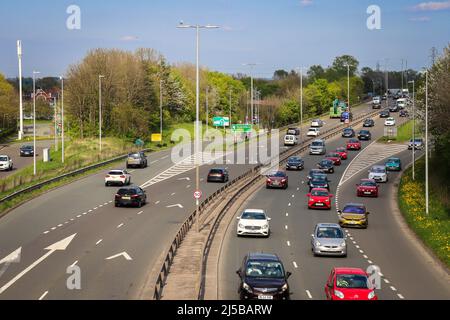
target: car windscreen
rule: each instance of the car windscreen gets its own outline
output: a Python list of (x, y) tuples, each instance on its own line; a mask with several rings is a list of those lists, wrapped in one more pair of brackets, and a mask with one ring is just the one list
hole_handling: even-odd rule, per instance
[(248, 220), (265, 220), (266, 218), (265, 214), (262, 212), (255, 212), (247, 211), (242, 214), (241, 219)]
[(317, 142), (312, 142), (311, 146), (316, 147), (322, 147), (323, 145), (323, 143), (321, 142), (315, 141)]
[(368, 284), (368, 280), (366, 276), (362, 275), (354, 274), (338, 274), (336, 277), (336, 285), (338, 288), (359, 289), (367, 289), (369, 288)]
[(328, 178), (324, 175), (314, 175), (312, 180), (313, 184), (314, 182), (321, 183), (328, 182), (327, 179)]
[(311, 192), (311, 196), (327, 197), (329, 196), (327, 195), (329, 195), (327, 191), (318, 190), (314, 190)]
[(301, 158), (297, 157), (292, 157), (288, 159), (288, 162), (300, 162), (301, 160)]
[(394, 158), (390, 158), (386, 161), (389, 163), (398, 163), (401, 161), (398, 159)]
[(224, 172), (220, 169), (211, 169), (210, 172), (210, 174), (221, 174)]
[(363, 181), (359, 184), (362, 186), (366, 186), (375, 187), (377, 185), (376, 182), (370, 181)]
[(339, 228), (331, 227), (319, 227), (316, 234), (317, 238), (335, 238), (339, 239), (343, 238), (343, 234), (342, 232)]
[(135, 189), (120, 189), (118, 192), (119, 195), (133, 195), (137, 194), (137, 190)]
[(339, 148), (335, 151), (340, 152), (346, 152), (345, 148)]
[(322, 160), (320, 163), (320, 165), (324, 166), (328, 166), (332, 165), (332, 161), (330, 160)]
[(248, 262), (246, 268), (246, 277), (265, 278), (284, 278), (284, 271), (283, 267), (280, 262), (268, 261), (258, 261), (254, 260)]
[(343, 130), (345, 131), (343, 132), (347, 132), (345, 133), (349, 132), (353, 132), (353, 129), (347, 128)]
[(372, 167), (371, 170), (372, 173), (383, 173), (385, 172), (385, 168), (383, 167)]
[(366, 135), (369, 134), (369, 131), (365, 130), (361, 130), (363, 131), (360, 131), (360, 134)]
[(345, 213), (349, 213), (364, 214), (366, 210), (365, 211), (365, 207), (361, 206), (356, 206), (352, 205), (350, 206), (345, 206), (342, 212)]
[(290, 129), (286, 132), (289, 134), (291, 134), (295, 135), (297, 132), (298, 131), (294, 129)]
[(32, 150), (33, 148), (33, 146), (24, 146), (20, 149), (27, 150)]

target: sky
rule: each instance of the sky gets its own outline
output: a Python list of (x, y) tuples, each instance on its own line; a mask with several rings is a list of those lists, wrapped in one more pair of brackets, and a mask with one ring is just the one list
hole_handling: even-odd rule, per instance
[[(258, 77), (270, 78), (277, 69), (291, 70), (301, 66), (305, 68), (315, 64), (330, 66), (334, 57), (344, 54), (354, 55), (360, 62), (360, 67), (368, 66), (375, 69), (378, 61), (383, 69), (386, 65), (391, 70), (401, 70), (402, 60), (408, 61), (408, 67), (418, 70), (430, 64), (430, 48), (435, 47), (440, 51), (450, 43), (450, 0), (436, 0), (432, 2), (417, 0), (205, 0), (42, 0), (0, 0), (0, 72), (9, 77), (18, 77), (16, 41), (22, 40), (24, 76), (30, 76), (33, 70), (40, 71), (42, 76), (55, 76), (64, 75), (70, 65), (79, 63), (89, 50), (97, 48), (116, 48), (133, 51), (141, 47), (150, 47), (162, 53), (171, 63), (188, 62), (195, 63), (195, 29), (176, 29), (181, 20), (186, 24), (215, 24), (221, 29), (200, 30), (200, 63), (209, 69), (230, 73), (249, 73), (249, 67), (244, 63), (255, 63), (253, 74)], [(66, 10), (71, 4), (80, 7), (80, 29), (72, 30), (67, 28), (66, 22), (70, 15)], [(380, 29), (370, 30), (367, 26), (369, 5), (377, 5), (380, 9)]]

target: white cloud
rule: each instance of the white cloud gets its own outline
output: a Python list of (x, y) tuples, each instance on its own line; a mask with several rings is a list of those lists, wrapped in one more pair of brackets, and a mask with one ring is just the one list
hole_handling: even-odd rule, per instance
[(136, 36), (127, 35), (129, 36), (124, 36), (119, 39), (122, 41), (136, 41), (140, 39)]
[(436, 11), (450, 9), (450, 1), (444, 1), (442, 2), (423, 2), (418, 4), (412, 8), (413, 10), (418, 11)]

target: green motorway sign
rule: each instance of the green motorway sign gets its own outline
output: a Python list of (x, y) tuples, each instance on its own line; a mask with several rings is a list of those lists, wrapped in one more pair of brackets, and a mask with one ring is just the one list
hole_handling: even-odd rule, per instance
[(229, 117), (214, 117), (213, 120), (213, 126), (218, 127), (229, 127), (230, 123), (230, 121)]
[(248, 133), (252, 131), (252, 125), (250, 124), (235, 124), (233, 125), (232, 126), (232, 130), (233, 132), (244, 133)]

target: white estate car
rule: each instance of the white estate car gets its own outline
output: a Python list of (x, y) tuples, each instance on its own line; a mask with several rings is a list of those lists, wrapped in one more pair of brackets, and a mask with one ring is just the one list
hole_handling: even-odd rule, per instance
[(396, 122), (394, 118), (392, 117), (390, 117), (386, 119), (385, 122), (385, 126), (395, 126)]
[(320, 130), (317, 128), (309, 128), (307, 134), (307, 136), (313, 137), (317, 137), (320, 133)]
[(237, 218), (238, 222), (237, 229), (237, 236), (245, 236), (243, 235), (252, 236), (260, 236), (269, 237), (270, 233), (270, 229), (269, 222), (272, 218), (267, 217), (265, 211), (260, 209), (247, 209)]
[(368, 178), (371, 179), (375, 180), (377, 182), (387, 182), (388, 180), (388, 175), (386, 167), (382, 165), (375, 165), (369, 170), (369, 174)]
[(297, 136), (293, 135), (286, 135), (284, 138), (284, 144), (285, 146), (289, 145), (293, 146), (298, 144), (298, 140)]
[(312, 127), (316, 127), (314, 128), (321, 127), (322, 127), (324, 123), (323, 122), (322, 120), (318, 119), (314, 119), (313, 121), (312, 119), (311, 126)]
[(125, 170), (112, 170), (108, 172), (108, 173), (105, 177), (105, 186), (114, 185), (116, 184), (121, 185), (130, 185), (131, 183), (131, 175)]
[(0, 171), (9, 171), (13, 169), (13, 162), (11, 158), (9, 156), (5, 155), (0, 155)]

